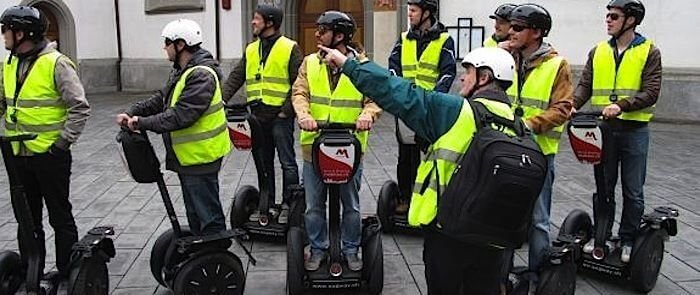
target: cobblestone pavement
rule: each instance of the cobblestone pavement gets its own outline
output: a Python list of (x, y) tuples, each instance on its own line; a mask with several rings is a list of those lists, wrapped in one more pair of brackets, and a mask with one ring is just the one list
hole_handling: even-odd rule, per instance
[[(114, 93), (89, 96), (94, 111), (85, 133), (73, 149), (74, 162), (71, 189), (71, 198), (80, 235), (95, 225), (111, 225), (115, 227), (117, 255), (109, 264), (111, 294), (168, 294), (167, 290), (159, 286), (150, 274), (149, 263), (150, 249), (159, 234), (170, 228), (155, 184), (137, 184), (127, 174), (120, 159), (114, 139), (118, 129), (113, 122), (114, 115), (142, 95)], [(700, 129), (695, 125), (677, 125), (654, 123), (652, 133), (646, 190), (646, 208), (650, 209), (657, 205), (670, 205), (678, 207), (680, 212), (679, 234), (666, 243), (666, 251), (659, 280), (652, 294), (700, 294), (700, 186), (697, 180), (700, 175), (700, 158), (696, 155), (700, 147)], [(384, 294), (426, 294), (421, 238), (397, 234), (383, 236), (385, 279)], [(562, 139), (561, 151), (556, 160), (556, 178), (552, 210), (552, 236), (558, 232), (558, 227), (571, 209), (578, 208), (591, 212), (590, 198), (593, 185), (592, 168), (576, 162), (566, 139)], [(383, 182), (395, 177), (397, 152), (393, 128), (393, 118), (386, 113), (373, 130), (368, 151), (364, 161), (364, 172), (361, 193), (361, 210), (363, 214), (374, 214), (376, 206), (375, 199)], [(286, 245), (260, 242), (246, 242), (258, 260), (257, 266), (250, 265), (238, 247), (232, 249), (243, 259), (247, 273), (246, 294), (285, 294)], [(222, 202), (227, 213), (231, 206), (234, 192), (241, 184), (255, 184), (255, 169), (249, 153), (235, 151), (226, 158), (220, 177)], [(17, 249), (16, 233), (17, 225), (13, 217), (6, 173), (0, 174), (0, 250)], [(630, 287), (589, 275), (580, 274), (577, 283), (577, 294), (632, 294)], [(166, 180), (181, 222), (185, 223), (183, 204), (177, 178), (173, 173), (167, 172)], [(47, 270), (52, 269), (55, 255), (52, 231), (45, 217), (44, 224), (47, 231)], [(525, 264), (527, 249), (517, 251), (516, 264)], [(157, 151), (163, 153), (162, 143), (157, 139)]]

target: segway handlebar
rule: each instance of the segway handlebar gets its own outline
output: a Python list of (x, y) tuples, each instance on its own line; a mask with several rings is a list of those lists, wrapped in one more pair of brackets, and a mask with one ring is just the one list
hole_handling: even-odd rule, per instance
[(225, 106), (226, 109), (235, 110), (243, 110), (250, 106), (250, 107), (254, 107), (263, 103), (261, 99), (255, 99), (257, 100), (248, 101), (244, 103), (226, 103)]
[(357, 126), (353, 123), (318, 123), (317, 125), (317, 129), (320, 130), (340, 130), (355, 131), (356, 127)]
[(22, 134), (6, 136), (8, 135), (0, 135), (0, 140), (4, 142), (18, 142), (32, 140), (36, 138), (38, 134), (32, 133), (24, 133)]
[(581, 111), (572, 114), (572, 118), (574, 118), (580, 116), (586, 116), (599, 117), (603, 116), (602, 111), (587, 111), (585, 112)]

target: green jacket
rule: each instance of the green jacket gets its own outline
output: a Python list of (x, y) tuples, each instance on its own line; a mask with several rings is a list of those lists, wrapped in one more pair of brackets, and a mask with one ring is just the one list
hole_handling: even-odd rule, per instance
[(408, 81), (400, 77), (393, 76), (385, 69), (372, 62), (361, 63), (356, 60), (348, 60), (343, 67), (343, 73), (348, 76), (357, 89), (367, 97), (371, 97), (382, 109), (402, 119), (416, 134), (432, 143), (449, 130), (458, 118), (464, 99), (458, 96), (425, 90), (419, 87), (415, 87)]

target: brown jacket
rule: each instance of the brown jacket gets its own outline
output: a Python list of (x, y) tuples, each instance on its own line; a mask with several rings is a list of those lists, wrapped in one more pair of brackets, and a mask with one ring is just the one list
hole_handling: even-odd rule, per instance
[[(542, 113), (536, 116), (531, 117), (526, 120), (526, 123), (535, 134), (540, 134), (545, 133), (556, 127), (564, 124), (569, 118), (573, 103), (573, 89), (571, 69), (565, 58), (561, 64), (554, 82), (551, 92), (550, 100), (548, 108)], [(532, 56), (525, 58), (521, 61), (517, 53), (515, 56), (517, 66), (521, 64), (522, 70), (518, 72), (525, 72), (523, 81), (526, 81), (533, 69), (537, 67), (545, 61), (557, 56), (557, 51), (547, 43), (543, 43), (541, 47)]]
[[(637, 94), (626, 99), (617, 101), (616, 104), (620, 106), (621, 110), (626, 112), (640, 110), (655, 104), (658, 99), (660, 91), (662, 78), (662, 66), (660, 50), (656, 46), (652, 45), (649, 52), (646, 63), (641, 74), (642, 76), (642, 85), (641, 89)], [(580, 109), (591, 97), (593, 78), (593, 58), (597, 47), (593, 47), (588, 55), (588, 60), (583, 70), (581, 78), (574, 94), (575, 100), (574, 108)], [(644, 41), (640, 35), (631, 46)]]
[[(307, 75), (306, 66), (309, 56), (305, 56), (303, 60), (298, 72), (297, 78), (292, 87), (292, 103), (298, 120), (300, 121), (311, 117), (310, 102), (310, 93)], [(371, 117), (375, 121), (378, 119), (382, 111), (380, 107), (370, 99), (372, 98), (364, 97), (363, 108), (360, 116), (366, 115)], [(335, 89), (341, 73), (340, 71), (334, 74), (332, 70), (328, 67), (329, 79), (331, 82), (331, 88)], [(302, 152), (304, 161), (311, 161), (311, 145), (302, 145)], [(368, 60), (364, 54), (359, 54), (358, 59), (361, 60)]]

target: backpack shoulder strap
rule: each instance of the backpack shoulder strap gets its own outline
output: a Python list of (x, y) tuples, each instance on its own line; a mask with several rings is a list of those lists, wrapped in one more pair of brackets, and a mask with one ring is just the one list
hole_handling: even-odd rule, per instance
[(473, 112), (477, 128), (477, 131), (483, 127), (490, 127), (492, 123), (509, 128), (513, 129), (518, 136), (522, 136), (526, 134), (526, 129), (522, 120), (520, 116), (514, 115), (514, 119), (512, 120), (502, 117), (492, 112), (482, 103), (478, 101), (474, 100), (468, 100), (469, 104)]

